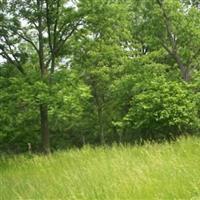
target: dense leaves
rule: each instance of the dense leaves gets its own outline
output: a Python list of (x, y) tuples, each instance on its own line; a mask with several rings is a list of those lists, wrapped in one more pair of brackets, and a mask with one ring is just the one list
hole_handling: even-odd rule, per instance
[(52, 149), (59, 149), (88, 144), (110, 144), (114, 142), (135, 142), (146, 140), (154, 140), (159, 141), (173, 139), (181, 135), (194, 134), (199, 133), (200, 114), (200, 19), (199, 1), (175, 0), (123, 1), (89, 0), (71, 1), (55, 0), (43, 0), (25, 1), (11, 0), (3, 1), (0, 5), (0, 97), (0, 151), (13, 151), (18, 152), (27, 151), (27, 144), (31, 143), (32, 151), (40, 151), (42, 145), (43, 151), (49, 152), (50, 143)]
[[(20, 150), (19, 148), (27, 149), (27, 143), (32, 143), (33, 147), (39, 150), (37, 145), (40, 145), (40, 139), (39, 114), (38, 107), (41, 103), (45, 103), (49, 105), (49, 113), (50, 129), (55, 140), (63, 140), (63, 138), (59, 138), (59, 132), (65, 132), (68, 128), (76, 127), (78, 122), (82, 119), (83, 112), (87, 104), (87, 100), (91, 97), (89, 88), (79, 79), (76, 72), (70, 70), (68, 71), (60, 71), (54, 74), (52, 81), (52, 85), (48, 86), (37, 78), (31, 80), (20, 76), (6, 78), (2, 76), (0, 80), (1, 96), (0, 94), (1, 102), (0, 106), (1, 116), (0, 122), (1, 148), (5, 149), (10, 148), (17, 151)], [(54, 136), (54, 132), (57, 134)]]

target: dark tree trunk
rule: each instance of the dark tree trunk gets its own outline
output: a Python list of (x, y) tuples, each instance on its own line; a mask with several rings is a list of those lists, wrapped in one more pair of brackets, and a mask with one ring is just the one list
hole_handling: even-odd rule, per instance
[(45, 154), (49, 154), (50, 152), (50, 144), (49, 135), (48, 118), (48, 106), (44, 104), (43, 104), (41, 105), (40, 106), (40, 113), (41, 129), (41, 134), (42, 146), (42, 150)]
[[(40, 121), (41, 137), (42, 149), (43, 153), (47, 154), (50, 153), (50, 141), (49, 136), (48, 117), (48, 105), (46, 104), (40, 104)], [(45, 83), (49, 84), (48, 81), (48, 67), (49, 66), (45, 65), (44, 51), (44, 47), (43, 24), (42, 16), (40, 15), (38, 15), (38, 30), (39, 48), (38, 53), (39, 59), (39, 63), (41, 74), (41, 80)], [(43, 0), (37, 0), (38, 11), (43, 12)]]
[(185, 68), (183, 79), (187, 82), (190, 81), (190, 72), (188, 68)]
[(104, 145), (105, 143), (104, 129), (103, 122), (103, 115), (102, 108), (100, 107), (97, 108), (98, 120), (99, 126), (100, 140), (101, 144)]

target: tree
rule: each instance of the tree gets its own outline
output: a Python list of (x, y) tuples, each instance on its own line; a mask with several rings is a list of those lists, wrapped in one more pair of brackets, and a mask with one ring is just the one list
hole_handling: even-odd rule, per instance
[[(128, 59), (128, 52), (125, 50), (127, 41), (130, 39), (130, 32), (128, 28), (129, 24), (128, 15), (129, 14), (127, 4), (123, 2), (117, 1), (97, 0), (93, 1), (83, 0), (80, 5), (86, 14), (85, 21), (84, 20), (85, 25), (80, 33), (79, 31), (71, 41), (71, 46), (72, 62), (71, 67), (79, 70), (83, 75), (85, 82), (91, 89), (92, 97), (90, 100), (91, 105), (87, 117), (91, 119), (90, 123), (89, 134), (93, 134), (101, 144), (105, 143), (109, 134), (113, 130), (110, 130), (113, 110), (112, 109), (112, 104), (111, 95), (109, 89), (110, 84), (112, 84), (112, 80), (115, 79), (113, 72), (118, 68), (126, 63)], [(70, 49), (65, 50), (70, 52)]]
[[(147, 140), (145, 139), (156, 140), (171, 139), (183, 134), (191, 134), (198, 129), (198, 112), (196, 102), (198, 97), (190, 88), (189, 90), (190, 85), (174, 76), (174, 78), (169, 71), (170, 66), (159, 64), (143, 58), (143, 64), (141, 58), (131, 63), (129, 70), (129, 73), (125, 73), (120, 80), (115, 81), (112, 88), (113, 92), (117, 98), (116, 102), (118, 106), (119, 113), (118, 118), (113, 122), (118, 130), (118, 134), (121, 134), (125, 140), (127, 136), (129, 142), (140, 139)], [(136, 61), (140, 61), (140, 64)]]
[[(27, 48), (31, 48), (33, 54), (37, 55), (38, 64), (37, 70), (44, 84), (51, 85), (51, 77), (61, 61), (59, 55), (68, 39), (75, 33), (82, 23), (82, 17), (75, 7), (72, 7), (63, 0), (12, 0), (10, 1), (4, 1), (1, 7), (0, 16), (1, 14), (1, 25), (0, 55), (4, 58), (12, 65), (17, 68), (20, 73), (24, 76), (31, 76), (26, 71), (26, 70), (23, 66), (26, 58), (30, 56), (26, 52)], [(39, 104), (42, 142), (43, 152), (48, 153), (50, 152), (49, 130), (48, 117), (48, 105), (44, 103)], [(23, 48), (23, 44), (27, 44), (26, 48)]]
[(161, 47), (167, 52), (174, 61), (174, 64), (177, 65), (180, 70), (182, 79), (188, 82), (191, 77), (193, 69), (200, 67), (196, 63), (199, 58), (200, 54), (200, 25), (200, 13), (197, 7), (195, 7), (195, 4), (191, 4), (191, 6), (185, 5), (178, 0), (173, 1), (169, 0), (152, 0), (150, 1), (142, 1), (138, 2), (132, 6), (133, 12), (133, 31), (137, 36), (139, 33), (140, 38), (150, 51), (158, 49)]
[[(181, 134), (186, 131), (190, 133), (195, 130), (199, 115), (200, 28), (199, 0), (120, 0), (116, 1), (96, 0), (2, 0), (0, 6), (0, 63), (0, 86), (1, 92), (0, 97), (1, 103), (0, 108), (1, 120), (0, 131), (0, 148), (17, 149), (24, 152), (30, 139), (34, 149), (42, 143), (43, 152), (50, 153), (50, 139), (52, 149), (64, 148), (72, 146), (81, 146), (86, 143), (111, 143), (116, 140), (120, 142), (134, 140), (136, 136), (143, 138), (163, 138), (171, 133), (174, 135)], [(40, 138), (37, 133), (41, 132)]]
[[(40, 119), (39, 107), (41, 103), (48, 105), (48, 117), (50, 126), (49, 126), (51, 142), (51, 149), (57, 149), (68, 148), (72, 145), (72, 141), (67, 141), (71, 132), (78, 127), (83, 118), (87, 103), (91, 96), (90, 94), (90, 90), (79, 77), (79, 75), (77, 71), (69, 69), (62, 69), (54, 72), (51, 77), (51, 85), (48, 85), (42, 81), (39, 74), (28, 64), (26, 64), (26, 69), (32, 76), (22, 76), (16, 73), (12, 75), (10, 66), (1, 66), (0, 71), (0, 117), (0, 151), (9, 152), (27, 152), (27, 143), (31, 143), (33, 153), (34, 152), (38, 152), (41, 143), (39, 131), (40, 129), (39, 123)], [(8, 71), (10, 74), (7, 75)]]

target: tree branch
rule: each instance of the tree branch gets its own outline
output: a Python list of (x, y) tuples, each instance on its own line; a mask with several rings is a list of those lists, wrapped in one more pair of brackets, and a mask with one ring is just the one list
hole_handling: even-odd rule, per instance
[(59, 39), (57, 47), (55, 50), (55, 53), (58, 53), (61, 48), (62, 48), (65, 43), (72, 35), (77, 29), (79, 25), (81, 25), (80, 21), (79, 21), (73, 26), (75, 27), (72, 27), (71, 31), (66, 35), (64, 39), (61, 38), (67, 33), (65, 32), (63, 32)]
[[(26, 37), (25, 33), (22, 34), (17, 31), (15, 33), (20, 37), (26, 41), (30, 44), (31, 44), (31, 46), (35, 49), (36, 53), (39, 53), (39, 50), (32, 40), (27, 36)], [(23, 34), (24, 34), (24, 35), (23, 36)]]
[[(178, 65), (180, 69), (182, 74), (182, 77), (186, 82), (188, 78), (187, 69), (184, 65), (182, 61), (181, 62), (181, 58), (177, 51), (177, 46), (175, 38), (173, 35), (173, 31), (171, 29), (172, 26), (164, 8), (163, 7), (163, 2), (159, 1), (161, 0), (156, 0), (156, 1), (160, 8), (161, 9), (164, 20), (165, 25), (168, 37), (169, 40), (172, 48), (172, 50), (170, 50), (162, 41), (162, 45), (167, 51), (174, 59)], [(159, 39), (161, 40), (160, 37)]]
[(19, 64), (20, 66), (20, 63), (16, 56), (15, 57), (15, 53), (14, 53), (12, 48), (10, 44), (10, 42), (7, 37), (8, 36), (3, 36), (3, 38), (4, 38), (7, 45), (11, 54), (14, 59), (14, 60), (18, 66)]
[(50, 16), (51, 18), (49, 11), (49, 5), (48, 0), (45, 0), (46, 6), (46, 15), (47, 25), (48, 39), (49, 47), (52, 54), (53, 50), (52, 39), (51, 34), (51, 29)]
[(0, 45), (0, 49), (3, 51), (0, 53), (1, 56), (2, 54), (2, 57), (6, 59), (8, 61), (19, 70), (20, 73), (21, 71), (21, 74), (26, 75), (25, 71), (24, 70), (20, 64), (21, 63), (17, 63), (14, 61), (12, 59), (7, 52), (3, 50), (3, 47), (2, 49)]

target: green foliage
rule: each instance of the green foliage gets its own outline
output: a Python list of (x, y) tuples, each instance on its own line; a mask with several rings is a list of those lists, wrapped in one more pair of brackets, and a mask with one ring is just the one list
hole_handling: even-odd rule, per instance
[(118, 108), (118, 115), (112, 123), (119, 129), (120, 134), (129, 134), (133, 139), (152, 139), (156, 140), (163, 139), (169, 139), (185, 133), (186, 134), (195, 132), (198, 128), (199, 119), (197, 109), (197, 100), (199, 96), (191, 90), (189, 85), (179, 80), (174, 79), (174, 76), (170, 77), (171, 74), (166, 72), (168, 70), (169, 66), (158, 64), (143, 64), (142, 66), (138, 66), (138, 60), (131, 65), (132, 69), (125, 68), (129, 70), (129, 74), (125, 73), (121, 78), (115, 81), (112, 87), (113, 95), (117, 99), (115, 102)]
[(163, 1), (159, 0), (152, 0), (148, 1), (140, 1), (136, 3), (134, 1), (131, 7), (133, 11), (133, 23), (132, 28), (137, 40), (148, 48), (148, 52), (163, 47), (169, 55), (174, 61), (174, 65), (180, 68), (181, 73), (183, 78), (187, 80), (188, 76), (194, 68), (199, 68), (199, 64), (197, 64), (200, 54), (200, 48), (199, 50), (200, 42), (200, 13), (198, 7), (192, 6), (186, 6), (178, 0), (170, 1), (172, 0), (167, 0)]
[[(191, 86), (191, 88), (194, 94), (194, 98), (196, 102), (197, 109), (199, 121), (200, 119), (200, 73), (198, 72), (197, 71), (194, 75), (194, 77), (193, 81), (190, 86)], [(200, 120), (199, 123), (200, 125)]]
[(38, 151), (40, 146), (49, 151), (49, 139), (53, 149), (61, 149), (76, 146), (80, 147), (86, 144), (111, 144), (115, 142), (134, 142), (139, 139), (150, 139), (159, 140), (173, 138), (183, 134), (195, 134), (200, 129), (200, 94), (199, 90), (200, 82), (200, 19), (199, 4), (197, 0), (129, 0), (123, 1), (89, 0), (72, 1), (56, 0), (11, 0), (0, 2), (0, 102), (0, 151), (27, 151), (27, 143), (31, 143), (34, 151)]
[(41, 103), (45, 103), (49, 105), (49, 114), (50, 128), (53, 132), (57, 132), (57, 135), (52, 137), (59, 138), (59, 132), (64, 132), (65, 129), (76, 126), (78, 121), (81, 120), (82, 115), (88, 100), (91, 97), (89, 88), (80, 80), (78, 78), (76, 72), (69, 70), (61, 70), (63, 71), (56, 72), (52, 78), (51, 85), (48, 85), (41, 81), (37, 75), (37, 73), (34, 79), (34, 73), (32, 79), (25, 77), (18, 76), (6, 78), (1, 76), (0, 83), (1, 93), (0, 97), (1, 101), (0, 107), (1, 113), (1, 134), (0, 132), (1, 140), (0, 144), (2, 149), (11, 147), (12, 150), (21, 151), (27, 150), (27, 142), (32, 143), (34, 149), (38, 149), (39, 137), (39, 115), (38, 108)]
[(192, 95), (186, 88), (183, 84), (173, 81), (168, 81), (162, 76), (150, 81), (149, 81), (148, 85), (145, 86), (141, 92), (133, 96), (130, 104), (130, 108), (127, 114), (123, 119), (125, 124), (136, 132), (141, 134), (140, 138), (141, 137), (155, 139), (160, 139), (172, 137), (179, 135), (183, 133), (189, 133), (194, 132), (197, 124), (197, 110)]

